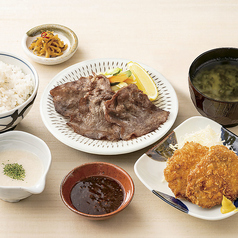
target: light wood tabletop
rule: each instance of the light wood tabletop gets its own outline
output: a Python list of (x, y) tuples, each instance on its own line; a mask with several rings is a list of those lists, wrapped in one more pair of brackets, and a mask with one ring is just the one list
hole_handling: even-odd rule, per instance
[[(72, 148), (62, 143), (51, 134), (43, 123), (40, 113), (40, 101), (44, 90), (52, 79), (60, 72), (66, 68), (82, 61), (101, 58), (120, 58), (140, 62), (158, 71), (170, 82), (177, 94), (179, 106), (178, 115), (170, 131), (190, 117), (200, 115), (195, 108), (190, 98), (188, 86), (188, 72), (190, 64), (200, 54), (207, 50), (219, 47), (238, 47), (238, 2), (234, 0), (203, 0), (199, 1), (179, 0), (113, 0), (81, 0), (55, 1), (43, 0), (39, 1), (25, 0), (21, 1), (13, 0), (0, 0), (0, 51), (10, 52), (25, 58), (30, 61), (37, 71), (40, 82), (36, 100), (30, 112), (15, 129), (33, 134), (46, 142), (52, 152), (52, 164), (48, 174), (44, 191), (38, 195), (33, 195), (17, 203), (11, 203), (0, 201), (0, 237), (66, 237), (191, 237), (234, 237), (237, 233), (238, 214), (225, 219), (217, 221), (208, 221), (192, 217), (173, 208), (165, 203), (149, 191), (137, 177), (134, 171), (134, 164), (152, 145), (140, 150), (128, 154), (118, 155), (99, 155), (83, 152)], [(109, 162), (119, 166), (129, 173), (135, 183), (135, 193), (131, 204), (122, 212), (110, 219), (102, 221), (92, 221), (79, 216), (67, 209), (60, 197), (60, 184), (65, 175), (75, 167), (84, 163), (97, 161)], [(61, 64), (49, 66), (39, 64), (34, 62), (26, 56), (21, 45), (22, 38), (27, 31), (33, 27), (49, 23), (61, 24), (73, 30), (78, 36), (78, 49), (72, 58)], [(229, 128), (233, 133), (238, 134), (238, 126)]]

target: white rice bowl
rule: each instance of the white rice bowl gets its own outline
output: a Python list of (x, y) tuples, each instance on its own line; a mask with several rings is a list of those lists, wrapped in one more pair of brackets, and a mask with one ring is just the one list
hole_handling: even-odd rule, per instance
[(11, 110), (25, 102), (31, 95), (33, 93), (34, 87), (34, 83), (30, 75), (28, 74), (23, 73), (22, 69), (19, 67), (14, 65), (3, 63), (5, 62), (0, 61), (0, 113), (2, 113)]
[(39, 85), (39, 80), (38, 75), (35, 69), (32, 64), (23, 58), (11, 53), (5, 52), (0, 51), (0, 133), (10, 130), (14, 129), (16, 125), (20, 123), (26, 116), (32, 107), (34, 102), (36, 98)]

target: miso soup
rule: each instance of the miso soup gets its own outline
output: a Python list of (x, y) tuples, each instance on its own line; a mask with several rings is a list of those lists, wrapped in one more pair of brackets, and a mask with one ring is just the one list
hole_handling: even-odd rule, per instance
[(194, 76), (192, 80), (193, 85), (204, 95), (208, 97), (219, 101), (238, 102), (238, 62), (234, 60), (225, 61), (221, 61), (215, 60), (216, 61), (211, 61), (201, 66), (197, 71)]

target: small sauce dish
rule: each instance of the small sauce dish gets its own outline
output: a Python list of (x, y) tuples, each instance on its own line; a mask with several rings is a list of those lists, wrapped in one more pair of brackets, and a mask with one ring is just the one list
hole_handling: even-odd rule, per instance
[[(57, 24), (45, 24), (34, 27), (25, 33), (22, 39), (22, 46), (24, 51), (26, 55), (32, 59), (34, 61), (40, 64), (49, 65), (54, 65), (62, 63), (66, 61), (72, 57), (76, 51), (78, 46), (78, 40), (77, 36), (72, 30), (67, 27)], [(38, 36), (39, 38), (44, 31), (50, 31), (54, 32), (55, 36), (57, 34), (60, 39), (61, 40), (66, 44), (68, 45), (67, 49), (64, 51), (62, 55), (55, 57), (49, 58), (44, 57), (46, 56), (39, 56), (33, 53), (33, 51), (29, 49), (29, 48), (33, 41), (37, 39)]]
[[(134, 184), (132, 179), (128, 173), (121, 168), (115, 165), (109, 163), (101, 162), (96, 162), (92, 163), (87, 163), (75, 168), (66, 175), (61, 184), (60, 189), (60, 193), (63, 203), (72, 211), (84, 217), (88, 218), (92, 220), (101, 220), (109, 218), (117, 214), (126, 208), (130, 203), (133, 197), (134, 193)], [(97, 180), (99, 177), (98, 183), (96, 186), (100, 188), (97, 193), (93, 194), (93, 192), (88, 196), (88, 202), (94, 206), (95, 199), (99, 204), (105, 203), (101, 199), (106, 197), (106, 193), (98, 197), (98, 194), (102, 192), (104, 185), (110, 189), (112, 193), (107, 201), (112, 204), (116, 205), (117, 201), (113, 201), (117, 198), (117, 187), (119, 185), (123, 193), (123, 197), (121, 202), (119, 206), (114, 210), (100, 214), (92, 212), (80, 211), (73, 205), (74, 201), (73, 194), (75, 189), (77, 185), (84, 181), (89, 181), (90, 185), (88, 188), (90, 192), (94, 190), (91, 186), (92, 182), (91, 178)], [(78, 202), (79, 208), (82, 201), (83, 203), (83, 198), (80, 198)], [(108, 179), (107, 183), (112, 183), (106, 185), (101, 181)], [(110, 187), (113, 184), (117, 184), (116, 188), (115, 186)], [(82, 195), (86, 192), (81, 191)], [(84, 186), (87, 187), (87, 184)]]
[[(37, 158), (41, 167), (33, 165), (32, 161), (28, 160), (28, 163), (32, 163), (29, 170), (26, 170), (26, 178), (33, 179), (37, 176), (39, 168), (42, 172), (38, 175), (38, 179), (32, 185), (29, 181), (29, 187), (27, 184), (19, 185), (15, 185), (16, 179), (12, 179), (8, 177), (9, 181), (15, 183), (11, 185), (9, 183), (5, 186), (1, 180), (0, 193), (0, 199), (1, 199), (7, 202), (17, 202), (30, 196), (33, 194), (39, 194), (44, 191), (46, 181), (46, 177), (50, 168), (51, 162), (51, 153), (48, 147), (44, 141), (37, 137), (28, 133), (20, 131), (11, 131), (0, 134), (0, 153), (8, 151), (24, 151), (33, 154)], [(3, 162), (1, 162), (1, 169), (1, 173), (4, 173), (4, 168), (2, 168)], [(7, 159), (4, 163), (8, 164)], [(17, 163), (18, 159), (17, 157), (15, 163)], [(1, 161), (4, 159), (1, 157)], [(1, 176), (7, 176), (6, 174)], [(30, 173), (32, 176), (31, 178)], [(17, 156), (17, 154), (14, 155)]]

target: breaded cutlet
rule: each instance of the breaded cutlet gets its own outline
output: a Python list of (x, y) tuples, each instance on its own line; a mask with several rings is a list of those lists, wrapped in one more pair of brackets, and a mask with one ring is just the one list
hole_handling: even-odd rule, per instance
[(211, 147), (208, 154), (193, 168), (188, 176), (187, 180), (186, 193), (187, 198), (193, 203), (201, 207), (206, 208), (210, 208), (216, 205), (221, 204), (223, 195), (227, 198), (233, 201), (238, 197), (238, 156), (234, 152), (230, 150), (226, 147), (222, 145), (219, 145)]
[(192, 142), (187, 142), (181, 149), (177, 149), (174, 153), (172, 157), (168, 159), (166, 168), (164, 170), (164, 175), (169, 187), (172, 191), (174, 194), (176, 198), (187, 198), (186, 194), (187, 180), (188, 175), (190, 172), (196, 165), (206, 154), (208, 152), (209, 148), (198, 143)]

